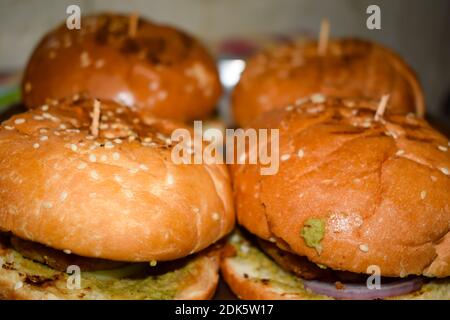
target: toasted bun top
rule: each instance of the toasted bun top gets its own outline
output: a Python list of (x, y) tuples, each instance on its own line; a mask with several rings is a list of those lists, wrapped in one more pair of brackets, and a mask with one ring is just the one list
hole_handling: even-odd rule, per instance
[(174, 147), (170, 140), (171, 132), (179, 126), (171, 121), (154, 118), (146, 124), (142, 123), (134, 112), (112, 102), (101, 101), (101, 112), (98, 138), (90, 136), (91, 114), (95, 101), (78, 99), (43, 106), (13, 117), (3, 123), (0, 129), (0, 230), (11, 232), (19, 237), (83, 256), (125, 261), (173, 260), (201, 250), (228, 233), (234, 225), (234, 214), (229, 176), (225, 165), (205, 165), (175, 164), (172, 160), (171, 153)]
[(423, 120), (414, 116), (392, 115), (373, 121), (376, 104), (369, 101), (327, 99), (323, 101), (315, 97), (316, 103), (309, 101), (296, 107), (268, 112), (251, 125), (256, 128), (278, 128), (280, 137), (279, 154), (279, 172), (274, 175), (260, 175), (260, 165), (234, 165), (233, 172), (235, 200), (239, 222), (253, 233), (264, 239), (275, 241), (282, 248), (307, 257), (314, 262), (339, 270), (366, 273), (369, 265), (378, 265), (383, 276), (405, 276), (409, 274), (423, 274), (429, 276), (445, 277), (450, 275), (450, 163), (449, 142), (445, 137), (433, 129)]
[(92, 97), (113, 100), (129, 105), (138, 106), (137, 111), (146, 115), (151, 113), (157, 116), (183, 120), (199, 119), (208, 116), (213, 110), (220, 94), (221, 88), (214, 60), (200, 43), (189, 35), (172, 27), (155, 24), (142, 18), (138, 20), (135, 35), (130, 30), (133, 18), (114, 14), (99, 14), (101, 15), (83, 17), (80, 30), (69, 30), (65, 23), (46, 35), (39, 44), (30, 59), (23, 78), (22, 89), (24, 102), (30, 108), (46, 103), (47, 98), (58, 99), (80, 92), (84, 92)]
[(256, 55), (249, 60), (240, 80), (232, 95), (232, 104), (235, 121), (241, 125), (247, 124), (259, 114), (292, 103), (297, 99), (316, 93), (345, 98), (368, 98), (378, 100), (383, 94), (391, 94), (391, 103), (389, 113), (404, 113), (413, 112), (422, 117), (425, 111), (424, 95), (416, 76), (409, 66), (394, 52), (375, 43), (362, 40), (350, 39), (341, 40), (330, 40), (325, 55), (319, 55), (317, 42), (290, 44), (265, 51)]

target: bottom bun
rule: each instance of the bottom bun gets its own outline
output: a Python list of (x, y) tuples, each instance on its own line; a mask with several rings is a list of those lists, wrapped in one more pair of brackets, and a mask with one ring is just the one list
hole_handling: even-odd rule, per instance
[[(240, 299), (249, 300), (305, 300), (334, 299), (334, 298), (322, 295), (316, 294), (304, 288), (302, 279), (284, 270), (239, 232), (236, 232), (229, 237), (227, 246), (233, 246), (232, 250), (226, 250), (235, 253), (224, 257), (221, 262), (221, 272), (224, 279), (231, 289)], [(436, 300), (450, 300), (450, 279), (447, 278), (430, 281), (423, 285), (421, 289), (406, 295), (390, 297), (387, 299)]]
[(91, 300), (110, 300), (114, 299), (129, 300), (202, 300), (212, 298), (218, 283), (219, 263), (220, 253), (217, 247), (197, 254), (190, 258), (172, 262), (168, 269), (166, 263), (161, 263), (154, 267), (150, 267), (148, 263), (132, 264), (116, 269), (103, 271), (81, 272), (80, 289), (69, 289), (75, 282), (64, 272), (55, 270), (45, 265), (26, 258), (13, 249), (0, 243), (0, 299), (40, 300), (57, 299), (78, 300), (82, 299)]

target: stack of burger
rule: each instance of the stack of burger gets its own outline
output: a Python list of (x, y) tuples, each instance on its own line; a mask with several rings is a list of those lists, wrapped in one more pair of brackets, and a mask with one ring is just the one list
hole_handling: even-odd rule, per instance
[(316, 42), (286, 45), (259, 54), (250, 59), (232, 98), (236, 123), (248, 128), (279, 130), (279, 172), (273, 175), (261, 175), (260, 165), (236, 165), (232, 167), (233, 190), (238, 222), (242, 228), (230, 237), (221, 266), (223, 277), (237, 296), (243, 299), (450, 299), (450, 144), (447, 138), (435, 130), (423, 119), (424, 101), (421, 88), (413, 72), (396, 54), (374, 43), (351, 39), (330, 41), (323, 52)]
[(171, 159), (173, 129), (185, 127), (180, 121), (204, 118), (211, 113), (220, 94), (220, 86), (214, 61), (201, 44), (189, 35), (170, 27), (157, 25), (135, 16), (101, 15), (82, 18), (82, 30), (68, 30), (64, 24), (44, 37), (32, 55), (25, 72), (23, 82), (23, 99), (29, 111), (16, 115), (2, 123), (0, 130), (0, 297), (7, 299), (208, 299), (215, 293), (219, 271), (219, 248), (215, 243), (232, 230), (234, 223), (231, 186), (227, 168), (221, 164), (177, 165)]
[[(170, 135), (180, 127), (192, 132), (187, 122), (210, 117), (222, 91), (214, 60), (200, 42), (182, 31), (134, 16), (102, 14), (82, 18), (82, 30), (68, 30), (64, 24), (47, 34), (37, 46), (25, 70), (22, 91), (27, 112), (15, 115), (0, 125), (0, 299), (208, 299), (214, 295), (220, 271), (234, 294), (243, 299), (450, 299), (450, 170), (449, 141), (423, 119), (425, 108), (422, 90), (412, 69), (392, 51), (373, 43), (357, 40), (329, 40), (324, 50), (316, 42), (283, 45), (251, 57), (231, 100), (236, 124), (244, 128), (279, 129), (279, 171), (273, 175), (261, 175), (260, 165), (178, 164), (171, 158), (175, 146)], [(224, 241), (219, 241), (233, 230), (236, 210), (239, 227)]]

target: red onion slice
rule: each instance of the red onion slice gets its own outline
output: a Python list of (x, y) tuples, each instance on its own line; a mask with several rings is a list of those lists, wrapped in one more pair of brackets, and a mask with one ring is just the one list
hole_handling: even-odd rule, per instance
[(316, 280), (303, 280), (304, 287), (314, 292), (314, 293), (324, 295), (338, 299), (368, 300), (379, 299), (407, 294), (419, 290), (423, 284), (423, 279), (419, 278), (415, 278), (413, 279), (409, 279), (401, 280), (390, 283), (382, 284), (380, 289), (371, 289), (367, 288), (366, 284), (344, 284), (344, 288), (340, 289), (337, 289), (334, 283), (324, 282)]

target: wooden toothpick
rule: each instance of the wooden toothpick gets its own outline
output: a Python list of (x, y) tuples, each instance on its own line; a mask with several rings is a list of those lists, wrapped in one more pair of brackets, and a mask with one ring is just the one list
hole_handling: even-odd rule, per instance
[(91, 131), (91, 135), (95, 137), (98, 137), (99, 131), (100, 113), (101, 109), (101, 104), (99, 100), (94, 100), (94, 107), (92, 115), (92, 121), (90, 129)]
[(374, 118), (375, 121), (380, 121), (380, 119), (382, 119), (388, 103), (390, 96), (391, 95), (387, 94), (382, 96), (377, 108)]
[(139, 17), (137, 13), (132, 13), (129, 18), (129, 22), (128, 35), (133, 38), (134, 37), (136, 36), (137, 31), (138, 21)]
[(321, 25), (319, 37), (318, 52), (319, 55), (322, 56), (326, 53), (329, 40), (330, 26), (328, 19), (327, 20), (326, 18), (322, 20)]

